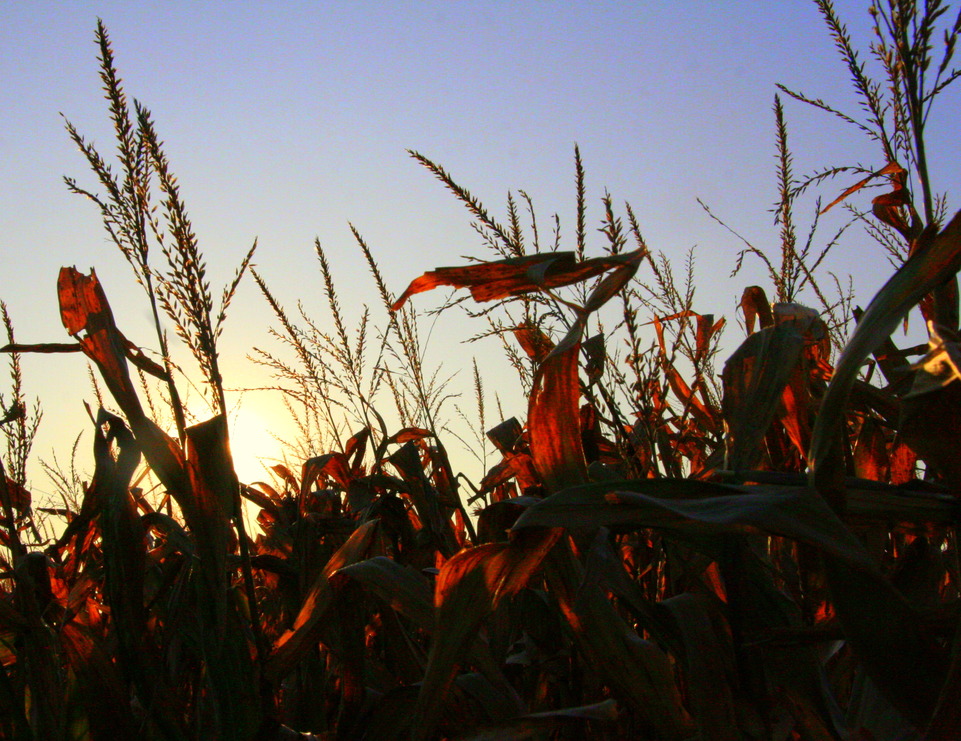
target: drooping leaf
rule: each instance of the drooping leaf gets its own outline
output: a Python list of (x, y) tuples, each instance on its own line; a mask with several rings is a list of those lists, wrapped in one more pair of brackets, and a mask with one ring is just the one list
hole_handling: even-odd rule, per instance
[[(723, 412), (728, 425), (727, 467), (733, 470), (749, 470), (756, 467), (762, 456), (764, 438), (773, 420), (783, 408), (786, 388), (790, 386), (788, 401), (797, 415), (803, 408), (809, 373), (803, 360), (806, 344), (818, 344), (824, 337), (823, 324), (814, 312), (796, 319), (787, 318), (777, 324), (750, 335), (726, 363), (722, 375), (724, 387)], [(801, 435), (799, 427), (795, 434)]]
[(521, 438), (523, 428), (515, 417), (511, 417), (493, 428), (487, 431), (486, 435), (500, 452), (506, 454), (513, 452), (515, 446)]
[(303, 465), (303, 471), (300, 484), (300, 496), (301, 502), (306, 502), (312, 486), (321, 475), (327, 475), (346, 490), (349, 486), (351, 478), (348, 458), (344, 453), (334, 452), (308, 459)]
[(586, 579), (582, 567), (565, 542), (556, 549), (548, 560), (546, 571), (549, 583), (572, 630), (578, 647), (594, 670), (616, 695), (633, 708), (644, 733), (656, 739), (688, 739), (695, 728), (693, 722), (683, 706), (668, 656), (652, 642), (643, 639), (627, 626), (609, 601), (606, 594), (594, 580)]
[[(355, 580), (398, 612), (411, 620), (421, 629), (430, 633), (437, 629), (432, 586), (423, 575), (386, 557), (379, 556), (342, 567), (330, 576), (330, 584), (337, 590), (349, 579)], [(520, 708), (520, 700), (499, 669), (486, 642), (476, 637), (468, 652), (468, 657), (488, 680), (502, 698), (507, 697), (516, 710)]]
[(403, 444), (409, 442), (421, 440), (429, 437), (433, 437), (433, 433), (426, 429), (414, 427), (410, 427), (400, 430), (389, 438), (388, 442), (392, 444)]
[(684, 674), (692, 713), (703, 737), (723, 741), (736, 741), (743, 737), (738, 729), (736, 699), (739, 692), (735, 654), (730, 629), (716, 604), (704, 595), (687, 592), (665, 600), (659, 605), (670, 617), (683, 646)]
[(432, 539), (433, 544), (446, 556), (451, 556), (459, 549), (448, 514), (444, 512), (438, 492), (432, 485), (425, 473), (418, 450), (413, 442), (407, 442), (391, 455), (388, 459), (401, 474), (418, 515)]
[(886, 580), (864, 579), (863, 574), (839, 558), (826, 557), (825, 570), (833, 603), (846, 637), (867, 673), (892, 705), (919, 728), (923, 728), (934, 712), (948, 669), (947, 655), (921, 621), (918, 611)]
[[(67, 623), (60, 632), (60, 645), (72, 670), (77, 676), (77, 684), (93, 738), (134, 738), (138, 736), (139, 725), (131, 710), (128, 689), (118, 668), (111, 660), (108, 647), (101, 644), (89, 631), (75, 624)], [(173, 738), (186, 738), (176, 727), (167, 727)]]
[(389, 558), (382, 556), (372, 558), (346, 565), (331, 574), (330, 581), (335, 588), (347, 579), (355, 579), (385, 602), (393, 609), (407, 617), (424, 630), (433, 630), (434, 626), (433, 586), (425, 576), (408, 566), (404, 566)]
[(716, 533), (761, 532), (781, 535), (811, 544), (844, 560), (860, 570), (880, 576), (875, 563), (856, 536), (850, 531), (825, 502), (808, 487), (770, 486), (737, 486), (682, 479), (666, 479), (598, 483), (568, 488), (534, 505), (521, 515), (513, 528), (520, 530), (530, 527), (591, 527), (623, 525), (641, 528), (654, 527), (695, 535)]
[[(891, 162), (879, 170), (870, 174), (847, 189), (839, 196), (825, 207), (821, 209), (821, 214), (825, 213), (837, 204), (864, 187), (874, 179), (883, 175), (887, 175), (892, 176), (891, 180), (898, 185), (897, 190), (903, 189), (903, 175), (906, 174), (903, 168), (895, 162)], [(900, 182), (897, 176), (901, 176)]]

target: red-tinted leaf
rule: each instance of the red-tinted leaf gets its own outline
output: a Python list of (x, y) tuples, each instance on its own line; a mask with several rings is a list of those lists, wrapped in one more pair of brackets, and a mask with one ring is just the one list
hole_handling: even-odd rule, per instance
[(905, 173), (904, 169), (896, 163), (891, 162), (881, 169), (868, 175), (868, 176), (847, 189), (838, 197), (821, 210), (820, 214), (824, 214), (834, 206), (862, 188), (876, 178), (883, 175), (892, 175), (891, 179), (894, 184), (897, 191), (903, 188), (903, 177)]
[(300, 486), (300, 495), (302, 503), (306, 501), (312, 487), (320, 476), (327, 475), (345, 490), (349, 487), (351, 479), (349, 459), (344, 453), (335, 452), (311, 458), (304, 463)]
[(275, 464), (270, 467), (272, 471), (284, 481), (291, 491), (300, 491), (300, 485), (297, 479), (287, 466), (280, 464)]
[(750, 286), (744, 290), (740, 304), (745, 320), (746, 329), (749, 335), (754, 333), (755, 320), (757, 320), (761, 329), (773, 325), (773, 317), (770, 305), (763, 289), (758, 286)]
[(540, 364), (554, 348), (554, 343), (539, 327), (531, 323), (516, 326), (513, 330), (513, 334), (529, 358)]
[(430, 437), (433, 437), (433, 433), (425, 429), (413, 427), (409, 427), (401, 430), (389, 438), (389, 442), (393, 444), (403, 444), (409, 442), (416, 441)]
[[(707, 407), (697, 396), (694, 389), (689, 386), (682, 375), (675, 366), (664, 358), (663, 367), (664, 373), (669, 385), (684, 407), (697, 421), (706, 432), (713, 433), (718, 431), (720, 421), (712, 410)], [(695, 385), (699, 388), (703, 385), (698, 381)]]
[(421, 720), (413, 736), (419, 739), (429, 738), (438, 719), (444, 697), (458, 665), (474, 638), (482, 620), (504, 598), (513, 595), (529, 581), (560, 536), (561, 530), (534, 530), (521, 534), (507, 544), (489, 544), (462, 551), (445, 563), (437, 578), (435, 596), (436, 626), (425, 672), (414, 715)]
[(78, 338), (83, 351), (96, 363), (111, 393), (129, 419), (143, 417), (143, 412), (130, 378), (123, 349), (123, 342), (117, 329), (106, 297), (94, 272), (87, 276), (72, 268), (63, 267), (60, 272), (58, 283), (58, 292), (62, 322), (70, 335), (76, 336), (83, 332), (84, 336)]
[(883, 430), (873, 418), (866, 418), (862, 426), (854, 451), (854, 459), (855, 475), (861, 478), (879, 481), (886, 481), (889, 468), (887, 445)]
[(411, 295), (445, 285), (457, 288), (469, 288), (475, 301), (487, 301), (500, 299), (533, 291), (560, 287), (593, 278), (636, 257), (638, 262), (644, 256), (640, 250), (635, 253), (593, 259), (577, 262), (575, 252), (552, 252), (458, 267), (439, 268), (429, 272), (414, 280), (393, 306), (393, 310), (399, 310)]
[(329, 583), (331, 575), (339, 569), (369, 557), (377, 541), (379, 522), (375, 520), (362, 524), (330, 559), (311, 587), (296, 617), (292, 628), (286, 631), (276, 642), (266, 668), (267, 675), (276, 683), (286, 676), (310, 648), (317, 642), (321, 625), (333, 604), (334, 592)]
[(72, 336), (85, 332), (78, 340), (85, 354), (95, 362), (108, 389), (127, 419), (144, 455), (154, 471), (174, 497), (183, 498), (187, 487), (184, 457), (178, 445), (145, 415), (130, 376), (127, 364), (129, 344), (117, 329), (107, 300), (94, 271), (88, 277), (73, 268), (63, 267), (58, 277), (58, 293), (63, 324)]
[(889, 480), (891, 484), (898, 485), (905, 484), (913, 480), (916, 476), (916, 471), (918, 456), (909, 446), (900, 441), (896, 440), (891, 451), (890, 458), (890, 469)]
[(75, 343), (55, 343), (23, 344), (15, 343), (0, 347), (0, 352), (19, 353), (39, 353), (44, 354), (67, 353), (82, 352), (83, 350), (81, 346)]
[(586, 463), (580, 434), (579, 409), (578, 349), (576, 345), (565, 352), (551, 354), (536, 372), (529, 402), (528, 431), (531, 455), (534, 466), (548, 490), (552, 492), (587, 481)]

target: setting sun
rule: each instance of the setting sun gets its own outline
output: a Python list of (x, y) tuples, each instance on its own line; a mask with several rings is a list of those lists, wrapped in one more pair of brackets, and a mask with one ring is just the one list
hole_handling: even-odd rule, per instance
[[(230, 447), (235, 470), (241, 483), (249, 484), (258, 481), (270, 481), (270, 475), (266, 469), (278, 462), (280, 445), (268, 425), (259, 412), (243, 408), (230, 416)], [(274, 429), (283, 420), (273, 420)]]

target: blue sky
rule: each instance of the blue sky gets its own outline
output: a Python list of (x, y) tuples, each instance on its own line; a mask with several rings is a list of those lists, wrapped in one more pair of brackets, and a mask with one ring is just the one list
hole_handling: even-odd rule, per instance
[[(726, 280), (741, 245), (701, 210), (697, 197), (757, 246), (777, 249), (777, 231), (769, 210), (776, 195), (772, 104), (776, 81), (858, 113), (846, 74), (813, 2), (664, 2), (48, 3), (15, 3), (5, 8), (0, 43), (0, 297), (8, 304), (21, 341), (64, 341), (54, 290), (59, 266), (95, 267), (129, 336), (148, 345), (147, 307), (119, 253), (108, 245), (93, 205), (65, 191), (63, 174), (94, 185), (63, 129), (62, 113), (106, 151), (112, 141), (98, 79), (93, 35), (97, 16), (107, 25), (127, 92), (152, 109), (210, 265), (214, 286), (226, 281), (254, 238), (259, 238), (258, 269), (289, 307), (299, 300), (323, 322), (323, 303), (311, 245), (318, 236), (330, 255), (342, 302), (351, 317), (377, 299), (347, 228), (352, 222), (369, 242), (396, 294), (424, 270), (486, 255), (462, 207), (405, 152), (415, 148), (438, 162), (500, 216), (508, 190), (525, 189), (539, 208), (543, 224), (556, 211), (568, 231), (573, 223), (573, 146), (582, 148), (595, 225), (604, 188), (633, 206), (650, 247), (679, 260), (696, 245), (700, 309), (733, 316), (742, 287), (765, 280), (755, 264), (733, 281)], [(46, 458), (85, 425), (80, 399), (90, 397), (79, 356), (26, 357), (27, 392), (42, 397), (47, 414), (35, 453)], [(849, 127), (792, 101), (785, 104), (799, 176), (830, 163), (883, 166), (876, 151)], [(268, 346), (269, 311), (250, 281), (238, 293), (223, 339), (229, 386), (258, 386), (265, 381), (244, 357), (252, 345)], [(945, 98), (931, 125), (935, 181), (953, 196), (958, 190), (957, 160), (956, 91)], [(888, 269), (882, 253), (853, 236), (828, 266), (843, 276), (852, 273), (862, 304), (883, 283)], [(428, 356), (453, 370), (474, 354), (495, 379), (497, 347), (459, 344), (476, 330), (461, 320), (439, 325)], [(835, 3), (862, 49), (870, 38), (866, 2)], [(274, 428), (276, 401), (249, 393), (242, 404), (263, 428)], [(821, 191), (829, 201), (850, 183), (842, 180)], [(802, 225), (814, 205), (801, 204)]]

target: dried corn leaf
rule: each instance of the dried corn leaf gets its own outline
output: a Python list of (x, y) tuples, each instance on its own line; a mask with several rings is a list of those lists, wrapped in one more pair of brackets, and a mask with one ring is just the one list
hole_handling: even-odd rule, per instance
[(728, 429), (726, 444), (726, 468), (737, 471), (755, 469), (762, 458), (765, 435), (781, 407), (785, 389), (795, 375), (801, 372), (800, 364), (805, 344), (804, 330), (791, 322), (785, 322), (779, 325), (766, 328), (749, 336), (725, 364), (722, 375), (724, 389), (723, 410)]
[(744, 316), (746, 329), (749, 335), (754, 333), (755, 321), (759, 322), (759, 328), (763, 329), (773, 324), (773, 317), (769, 303), (763, 288), (756, 286), (750, 286), (744, 290), (740, 303), (740, 307)]
[(347, 541), (330, 559), (311, 587), (300, 608), (293, 625), (276, 641), (266, 667), (266, 674), (275, 684), (285, 677), (312, 647), (316, 644), (322, 624), (333, 605), (335, 593), (329, 582), (331, 575), (345, 566), (366, 559), (377, 544), (379, 522), (375, 520), (363, 524), (355, 530)]
[(735, 653), (729, 627), (717, 603), (705, 595), (686, 592), (663, 601), (659, 606), (670, 617), (683, 648), (684, 677), (692, 713), (703, 737), (718, 741), (737, 741), (743, 737), (738, 727), (736, 702), (739, 689)]
[(529, 358), (540, 364), (554, 348), (554, 343), (540, 328), (529, 321), (516, 327), (512, 331), (515, 338)]
[(410, 296), (441, 286), (469, 288), (475, 301), (491, 301), (538, 290), (558, 288), (595, 277), (610, 269), (634, 260), (639, 262), (644, 253), (639, 250), (632, 253), (591, 259), (578, 262), (574, 252), (552, 252), (458, 267), (439, 268), (429, 272), (414, 280), (391, 308), (396, 311), (400, 309)]
[(413, 735), (416, 740), (430, 738), (441, 712), (446, 694), (458, 666), (475, 637), (482, 620), (504, 598), (513, 595), (527, 583), (560, 536), (560, 530), (529, 530), (507, 544), (489, 544), (462, 551), (445, 563), (437, 578), (435, 597), (436, 612), (434, 636), (414, 714), (420, 721)]
[(694, 730), (693, 721), (683, 707), (668, 656), (652, 642), (640, 638), (623, 620), (595, 580), (585, 578), (584, 571), (565, 542), (548, 560), (546, 571), (549, 582), (575, 637), (577, 646), (603, 681), (635, 711), (641, 729), (649, 737), (663, 739), (688, 739)]
[(85, 276), (74, 268), (62, 267), (58, 279), (58, 294), (63, 324), (71, 335), (86, 334), (77, 339), (85, 354), (95, 362), (108, 389), (129, 423), (143, 454), (156, 474), (183, 508), (187, 487), (184, 456), (178, 445), (145, 415), (130, 377), (127, 362), (129, 345), (115, 325), (111, 310), (95, 272)]
[(575, 344), (563, 352), (553, 352), (537, 370), (530, 396), (528, 424), (531, 457), (536, 470), (548, 491), (552, 492), (587, 481), (587, 466), (580, 433), (579, 410), (578, 346)]
[[(92, 738), (132, 739), (139, 736), (140, 725), (130, 709), (129, 691), (119, 669), (111, 660), (108, 647), (103, 645), (84, 627), (71, 623), (63, 626), (60, 635), (60, 644), (72, 672), (76, 674), (78, 694), (84, 707)], [(187, 738), (175, 732), (169, 735), (173, 738)]]

